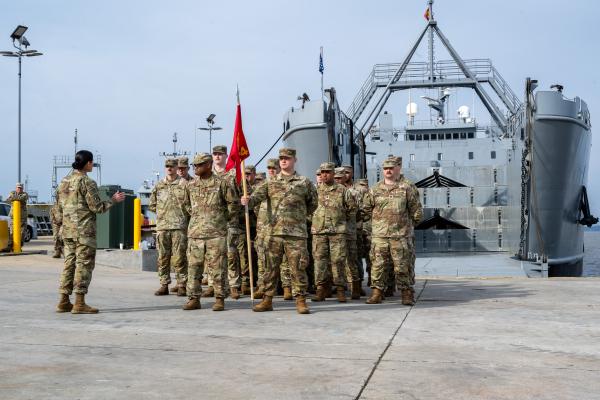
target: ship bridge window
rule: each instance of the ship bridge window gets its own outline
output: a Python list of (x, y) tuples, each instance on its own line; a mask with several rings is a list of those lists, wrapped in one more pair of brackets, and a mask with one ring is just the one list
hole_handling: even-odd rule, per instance
[(491, 159), (496, 159), (496, 151), (491, 151)]
[(466, 139), (466, 137), (467, 137), (465, 132), (461, 132), (460, 134), (460, 138), (462, 139)]
[(450, 133), (446, 133), (445, 135), (445, 139), (449, 140), (452, 139), (452, 134)]
[(473, 132), (469, 132), (468, 134), (468, 138), (470, 139), (474, 138), (474, 134)]
[(453, 135), (453, 139), (459, 139), (459, 135), (460, 134), (456, 133), (451, 134)]
[(425, 134), (424, 136), (423, 134), (423, 140), (429, 140), (429, 134)]
[(469, 160), (473, 160), (474, 158), (474, 153), (472, 152), (468, 152), (468, 158)]
[(431, 140), (437, 140), (437, 134), (431, 134)]

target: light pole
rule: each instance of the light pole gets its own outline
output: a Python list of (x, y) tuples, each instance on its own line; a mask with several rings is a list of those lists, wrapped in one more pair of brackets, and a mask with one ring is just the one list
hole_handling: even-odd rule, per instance
[[(10, 36), (13, 42), (13, 47), (18, 51), (0, 51), (0, 54), (6, 57), (18, 57), (18, 182), (21, 182), (21, 87), (22, 65), (22, 57), (29, 57), (40, 56), (44, 53), (39, 52), (36, 50), (30, 50), (26, 49), (31, 45), (23, 34), (27, 31), (28, 27), (19, 25)], [(16, 41), (19, 45), (15, 44)], [(25, 50), (22, 50), (24, 46)]]
[(218, 130), (222, 130), (222, 128), (220, 127), (215, 127), (214, 124), (214, 119), (216, 115), (211, 113), (206, 119), (207, 125), (209, 126), (205, 127), (201, 127), (197, 130), (209, 131), (209, 152), (212, 153), (212, 132)]

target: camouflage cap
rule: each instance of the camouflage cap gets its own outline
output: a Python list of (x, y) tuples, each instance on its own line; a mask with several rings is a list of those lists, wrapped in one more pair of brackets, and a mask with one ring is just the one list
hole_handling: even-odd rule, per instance
[(264, 172), (258, 172), (255, 179), (257, 181), (261, 181), (266, 180), (266, 173)]
[(389, 159), (385, 159), (382, 166), (384, 168), (393, 168), (397, 166), (399, 166), (394, 158), (387, 158)]
[(334, 171), (335, 169), (335, 164), (332, 162), (325, 162), (321, 164), (319, 170), (322, 171)]
[(212, 152), (215, 153), (227, 154), (227, 146), (223, 145), (217, 145), (213, 147)]
[(199, 165), (208, 162), (212, 161), (212, 157), (210, 154), (206, 153), (200, 153), (196, 154), (193, 160), (193, 165)]
[(396, 162), (398, 166), (402, 166), (402, 157), (400, 156), (394, 156), (393, 158)]
[(245, 173), (256, 173), (256, 169), (254, 165), (250, 165), (250, 164), (245, 166)]
[(166, 159), (165, 162), (165, 167), (177, 167), (178, 163), (177, 159)]
[(350, 165), (348, 164), (344, 164), (346, 165), (342, 165), (342, 167), (345, 171), (349, 171), (351, 172), (353, 171), (353, 167)]
[(317, 169), (315, 173), (316, 175), (320, 175), (321, 173), (321, 169), (319, 169), (321, 168)]
[(189, 167), (189, 161), (188, 157), (180, 157), (178, 160), (178, 167), (183, 167), (181, 168), (188, 167)]
[(16, 188), (17, 187), (23, 188), (24, 187), (23, 183), (19, 182), (17, 182), (16, 184)]
[(291, 148), (281, 148), (279, 151), (279, 157), (295, 157), (296, 155), (296, 150)]
[(368, 179), (362, 178), (357, 180), (357, 183), (362, 186), (368, 187), (369, 183), (368, 184)]
[(267, 168), (279, 168), (279, 160), (275, 158), (272, 158), (267, 160)]
[(336, 169), (335, 167), (335, 172), (334, 177), (337, 178), (341, 178), (345, 177), (344, 171), (345, 173), (345, 171), (343, 167), (337, 167)]

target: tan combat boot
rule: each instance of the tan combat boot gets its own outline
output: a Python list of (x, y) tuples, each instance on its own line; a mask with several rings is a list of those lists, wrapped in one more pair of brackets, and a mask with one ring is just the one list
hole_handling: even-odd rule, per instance
[(162, 285), (161, 286), (154, 294), (156, 296), (160, 296), (169, 295), (168, 285), (166, 284)]
[(293, 300), (292, 292), (291, 287), (283, 287), (283, 299), (288, 301)]
[(351, 299), (356, 300), (360, 299), (361, 295), (361, 281), (359, 280), (352, 282), (352, 290)]
[(179, 289), (177, 285), (173, 285), (175, 286), (172, 286), (170, 290), (169, 289), (170, 293), (178, 293), (178, 289)]
[(345, 293), (345, 287), (343, 286), (337, 286), (336, 295), (338, 302), (343, 303), (347, 302), (347, 301)]
[(206, 290), (202, 291), (201, 296), (202, 297), (206, 298), (210, 297), (214, 297), (214, 288), (212, 287), (208, 287)]
[(177, 296), (181, 297), (185, 297), (187, 295), (186, 286), (180, 286), (178, 287)]
[(324, 286), (318, 284), (316, 294), (311, 299), (311, 301), (316, 302), (320, 302), (325, 301), (325, 290)]
[(296, 305), (297, 313), (300, 314), (310, 314), (310, 310), (306, 304), (306, 300), (305, 296), (299, 294), (296, 298)]
[(262, 299), (264, 295), (264, 291), (263, 288), (259, 287), (257, 291), (254, 292), (254, 296), (253, 299)]
[(394, 286), (388, 286), (385, 291), (384, 296), (387, 297), (393, 297), (394, 295), (395, 290)]
[(215, 311), (222, 311), (225, 309), (224, 302), (224, 298), (220, 297), (215, 298), (215, 302), (212, 307), (212, 310)]
[(265, 294), (263, 297), (262, 301), (257, 305), (253, 307), (253, 311), (256, 312), (260, 312), (273, 311), (272, 300), (272, 296), (269, 296)]
[(66, 294), (62, 294), (61, 293), (59, 302), (56, 308), (56, 312), (61, 313), (65, 312), (69, 312), (72, 310), (73, 306), (70, 301), (69, 297), (70, 296)]
[(324, 298), (331, 298), (332, 296), (332, 285), (331, 281), (328, 281), (324, 286)]
[(194, 298), (190, 298), (186, 304), (181, 308), (184, 310), (190, 310), (201, 309), (201, 306), (199, 298), (195, 297)]
[(230, 290), (230, 297), (235, 300), (237, 300), (240, 298), (240, 294), (238, 288), (234, 287), (233, 286)]
[(243, 283), (241, 287), (241, 293), (244, 295), (250, 295), (251, 293), (249, 285)]
[(411, 306), (415, 304), (414, 293), (415, 292), (411, 289), (402, 289), (401, 292), (401, 301), (403, 305), (409, 305)]
[(376, 288), (374, 288), (372, 293), (370, 297), (366, 300), (366, 304), (380, 304), (382, 301), (382, 292), (380, 289)]
[(55, 250), (52, 256), (52, 258), (61, 258), (62, 254), (62, 253), (59, 249)]
[(76, 298), (75, 303), (71, 311), (72, 314), (94, 314), (99, 312), (100, 311), (96, 308), (90, 306), (85, 303), (85, 295), (83, 294), (76, 294)]

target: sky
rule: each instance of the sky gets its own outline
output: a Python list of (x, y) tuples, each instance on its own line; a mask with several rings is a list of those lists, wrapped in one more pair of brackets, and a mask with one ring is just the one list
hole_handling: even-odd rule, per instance
[[(283, 113), (297, 104), (296, 97), (305, 91), (315, 99), (320, 92), (319, 47), (324, 46), (325, 87), (335, 87), (341, 107), (346, 110), (375, 63), (401, 62), (426, 22), (423, 16), (427, 1), (404, 0), (368, 2), (359, 0), (303, 1), (266, 0), (217, 2), (136, 0), (128, 1), (22, 0), (0, 2), (0, 50), (13, 50), (9, 36), (19, 23), (28, 26), (27, 39), (44, 56), (23, 59), (22, 94), (22, 181), (27, 176), (30, 190), (38, 190), (40, 200), (50, 199), (53, 156), (74, 154), (73, 131), (79, 130), (79, 149), (90, 149), (102, 158), (102, 184), (117, 184), (134, 190), (164, 167), (159, 153), (173, 151), (172, 134), (178, 132), (178, 150), (209, 151), (207, 134), (195, 129), (204, 125), (207, 114), (216, 113), (216, 124), (224, 129), (213, 135), (213, 143), (230, 145), (235, 115), (236, 85), (240, 88), (244, 128), (251, 152), (249, 164), (261, 157), (281, 132)], [(566, 97), (581, 96), (589, 105), (593, 123), (600, 112), (600, 80), (599, 75), (600, 3), (595, 1), (526, 1), (436, 0), (433, 8), (441, 30), (463, 58), (489, 58), (521, 99), (527, 75), (538, 79), (542, 90), (557, 82), (564, 85)], [(0, 193), (6, 196), (17, 180), (17, 59), (0, 57)], [(600, 153), (597, 143), (592, 148), (588, 186), (593, 213), (600, 214), (600, 181), (593, 172), (600, 170)]]

